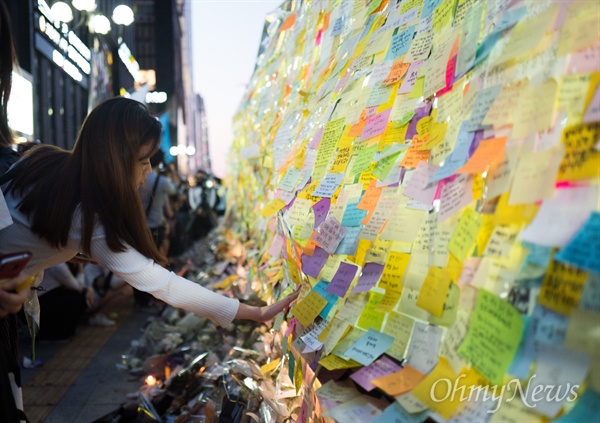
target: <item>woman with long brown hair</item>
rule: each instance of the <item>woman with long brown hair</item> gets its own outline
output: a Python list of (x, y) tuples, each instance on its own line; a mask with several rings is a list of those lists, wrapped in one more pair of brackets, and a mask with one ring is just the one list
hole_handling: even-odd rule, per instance
[(298, 296), (297, 292), (278, 302), (266, 307), (252, 307), (213, 292), (162, 267), (165, 259), (156, 248), (148, 228), (138, 189), (151, 171), (150, 158), (159, 148), (161, 125), (142, 104), (130, 99), (114, 98), (101, 103), (88, 116), (84, 122), (72, 151), (66, 151), (53, 146), (41, 145), (29, 151), (7, 174), (9, 181), (3, 188), (7, 204), (14, 223), (0, 232), (0, 253), (29, 250), (34, 254), (25, 272), (32, 274), (71, 259), (80, 253), (90, 257), (138, 289), (147, 292), (169, 304), (209, 318), (219, 325), (226, 326), (235, 318), (263, 321), (269, 320), (288, 306)]

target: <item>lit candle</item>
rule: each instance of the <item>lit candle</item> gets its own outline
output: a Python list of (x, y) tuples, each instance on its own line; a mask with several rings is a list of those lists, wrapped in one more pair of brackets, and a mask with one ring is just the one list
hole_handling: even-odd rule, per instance
[(155, 386), (157, 383), (157, 379), (152, 375), (150, 375), (146, 377), (145, 382), (148, 386)]

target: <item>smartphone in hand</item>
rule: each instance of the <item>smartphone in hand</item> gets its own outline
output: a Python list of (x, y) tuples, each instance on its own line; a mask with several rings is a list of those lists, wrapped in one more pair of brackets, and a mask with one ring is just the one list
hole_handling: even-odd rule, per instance
[(32, 257), (32, 253), (28, 251), (23, 251), (25, 252), (12, 253), (0, 256), (0, 279), (11, 279), (18, 276), (25, 267)]

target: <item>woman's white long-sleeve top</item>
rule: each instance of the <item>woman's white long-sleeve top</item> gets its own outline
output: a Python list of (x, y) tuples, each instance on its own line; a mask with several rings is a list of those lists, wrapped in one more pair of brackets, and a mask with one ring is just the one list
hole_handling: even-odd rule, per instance
[[(130, 246), (123, 252), (112, 252), (107, 244), (104, 229), (101, 224), (97, 223), (92, 237), (91, 248), (92, 258), (101, 265), (107, 268), (134, 287), (151, 294), (155, 297), (177, 308), (181, 308), (208, 318), (220, 326), (227, 326), (234, 318), (238, 310), (239, 304), (238, 300), (223, 296), (181, 277), (159, 265)], [(45, 269), (71, 259), (80, 251), (81, 237), (81, 222), (80, 213), (75, 211), (68, 243), (65, 248), (57, 249), (53, 248), (44, 240), (31, 231), (29, 219), (16, 208), (20, 199), (15, 197), (10, 193), (5, 198), (8, 210), (13, 221), (12, 225), (0, 230), (0, 254), (22, 251), (31, 251), (33, 256), (25, 271), (31, 274), (36, 274)]]

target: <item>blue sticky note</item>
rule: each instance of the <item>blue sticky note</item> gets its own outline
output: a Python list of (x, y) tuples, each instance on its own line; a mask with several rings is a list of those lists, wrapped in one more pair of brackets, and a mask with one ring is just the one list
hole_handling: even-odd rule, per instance
[(587, 280), (582, 293), (579, 306), (582, 310), (586, 310), (595, 312), (600, 313), (600, 274), (590, 273), (589, 272)]
[(412, 42), (415, 30), (414, 26), (402, 31), (397, 33), (393, 35), (385, 60), (392, 60), (402, 55), (407, 53), (409, 49)]
[(525, 378), (528, 376), (532, 362), (536, 359), (538, 350), (542, 345), (563, 345), (569, 321), (569, 317), (537, 304), (531, 316), (528, 320), (526, 332), (515, 358), (508, 373), (521, 378)]
[(323, 281), (319, 281), (313, 289), (317, 293), (329, 303), (324, 308), (319, 315), (325, 319), (331, 309), (336, 303), (339, 297), (334, 294), (327, 292), (327, 288), (330, 283)]
[(335, 254), (351, 255), (355, 254), (358, 246), (359, 238), (361, 232), (363, 228), (360, 226), (355, 227), (350, 227), (346, 228), (347, 230), (346, 235), (340, 243), (336, 249)]
[(368, 212), (357, 208), (359, 202), (353, 203), (347, 204), (342, 219), (342, 226), (347, 227), (359, 227), (361, 224), (361, 222)]
[(420, 423), (424, 422), (427, 418), (429, 413), (426, 411), (419, 413), (411, 414), (406, 411), (398, 402), (394, 402), (385, 409), (383, 413), (379, 415), (376, 419), (371, 421), (371, 423)]
[(338, 17), (340, 18), (337, 18), (332, 28), (331, 32), (331, 36), (336, 36), (341, 34), (344, 28), (344, 21), (343, 17)]
[(459, 169), (463, 167), (469, 157), (469, 150), (475, 136), (474, 132), (468, 132), (466, 128), (466, 123), (462, 122), (454, 149), (445, 161), (443, 166), (436, 171), (429, 181), (428, 184), (434, 183), (451, 176)]
[(561, 250), (555, 255), (555, 260), (561, 262), (589, 271), (600, 274), (600, 212), (595, 211), (590, 214), (588, 219), (572, 240)]
[(339, 186), (345, 175), (342, 173), (335, 174), (327, 174), (313, 193), (314, 196), (331, 198)]
[(380, 332), (373, 329), (369, 329), (368, 332), (355, 342), (344, 354), (348, 358), (352, 359), (365, 366), (369, 365), (388, 349), (394, 343), (394, 337)]
[(528, 375), (533, 357), (526, 354), (527, 343), (531, 341), (527, 338), (530, 322), (529, 316), (523, 316), (523, 329), (520, 344), (509, 369), (508, 374), (515, 376), (521, 379), (525, 379)]
[(523, 247), (528, 250), (528, 254), (526, 258), (525, 264), (533, 264), (537, 266), (543, 267), (547, 267), (549, 265), (552, 254), (552, 247), (542, 246), (542, 245), (526, 242), (522, 242)]
[(513, 9), (507, 10), (504, 13), (496, 23), (493, 29), (493, 33), (498, 33), (513, 26), (521, 20), (525, 15), (527, 10), (528, 9), (524, 6), (517, 9)]
[(432, 14), (435, 9), (442, 3), (442, 0), (425, 0), (425, 1), (422, 8), (421, 16), (421, 20), (422, 20)]
[(600, 395), (592, 390), (588, 389), (578, 398), (577, 402), (571, 411), (554, 421), (556, 423), (580, 423), (597, 421), (597, 419), (600, 414)]

